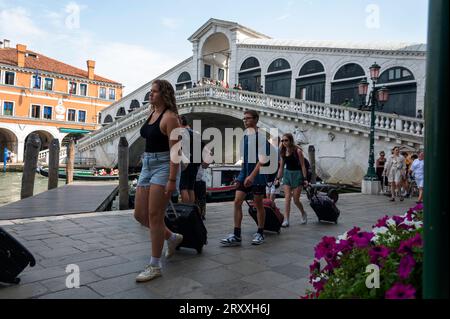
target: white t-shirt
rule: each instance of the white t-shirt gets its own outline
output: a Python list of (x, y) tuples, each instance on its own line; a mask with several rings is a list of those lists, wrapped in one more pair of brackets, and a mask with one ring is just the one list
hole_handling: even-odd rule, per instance
[(422, 160), (416, 159), (413, 163), (411, 167), (411, 171), (413, 172), (415, 178), (419, 179), (423, 179), (424, 177), (424, 160)]

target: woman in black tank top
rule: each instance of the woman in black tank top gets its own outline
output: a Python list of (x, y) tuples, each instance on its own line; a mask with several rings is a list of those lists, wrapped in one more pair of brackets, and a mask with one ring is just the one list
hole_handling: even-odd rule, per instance
[(171, 194), (176, 191), (176, 184), (179, 166), (171, 161), (170, 149), (178, 140), (172, 141), (168, 139), (174, 129), (179, 128), (178, 113), (176, 105), (174, 88), (167, 80), (157, 80), (153, 82), (150, 98), (153, 111), (149, 118), (141, 128), (140, 134), (146, 140), (145, 153), (142, 161), (143, 167), (140, 175), (136, 194), (135, 219), (143, 225), (150, 228), (152, 253), (147, 267), (136, 277), (136, 281), (141, 282), (149, 281), (162, 275), (160, 260), (162, 256), (164, 241), (168, 241), (168, 249), (164, 257), (168, 258), (175, 252), (175, 248), (183, 241), (183, 235), (172, 233), (165, 225), (164, 218)]
[(291, 207), (291, 200), (293, 199), (295, 204), (302, 214), (302, 224), (307, 224), (307, 215), (301, 202), (300, 197), (302, 190), (302, 186), (308, 183), (306, 179), (307, 173), (304, 159), (302, 151), (299, 147), (295, 145), (293, 135), (291, 134), (285, 134), (281, 140), (282, 144), (280, 148), (281, 163), (279, 172), (277, 178), (277, 182), (284, 176), (283, 180), (285, 197), (285, 219), (281, 227), (289, 227), (289, 222)]

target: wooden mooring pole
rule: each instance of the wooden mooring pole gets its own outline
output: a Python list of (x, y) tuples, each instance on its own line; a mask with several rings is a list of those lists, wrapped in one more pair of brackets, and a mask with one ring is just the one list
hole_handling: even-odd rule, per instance
[(118, 151), (118, 158), (119, 180), (119, 210), (125, 210), (129, 209), (129, 187), (128, 180), (129, 158), (129, 145), (126, 137), (121, 137), (119, 142)]
[(70, 184), (73, 183), (74, 166), (75, 148), (75, 143), (72, 139), (68, 144), (67, 149), (67, 153), (66, 180), (66, 184)]
[(48, 190), (50, 190), (58, 187), (59, 169), (59, 161), (60, 147), (59, 140), (54, 138), (50, 144), (49, 153), (48, 181)]
[(316, 151), (314, 146), (312, 144), (308, 149), (309, 158), (312, 174), (311, 179), (311, 183), (314, 184), (315, 184), (317, 179), (316, 166), (316, 162), (315, 153)]
[(34, 192), (34, 185), (39, 153), (41, 146), (41, 141), (38, 135), (33, 133), (28, 138), (26, 145), (22, 182), (21, 191), (21, 199), (32, 197)]

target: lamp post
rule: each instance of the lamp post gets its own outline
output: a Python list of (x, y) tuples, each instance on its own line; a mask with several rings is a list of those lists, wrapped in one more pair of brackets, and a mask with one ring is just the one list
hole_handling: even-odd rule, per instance
[(364, 78), (359, 84), (358, 89), (361, 102), (360, 110), (366, 110), (371, 112), (370, 131), (370, 143), (368, 169), (363, 182), (362, 192), (366, 194), (378, 194), (379, 190), (379, 184), (375, 168), (375, 155), (374, 151), (375, 133), (375, 113), (376, 109), (381, 109), (384, 104), (388, 101), (389, 95), (389, 90), (385, 87), (377, 88), (376, 85), (378, 81), (381, 67), (375, 63), (370, 67), (370, 76), (372, 83), (372, 88), (369, 97), (368, 103), (366, 105), (366, 99), (369, 87), (369, 82)]

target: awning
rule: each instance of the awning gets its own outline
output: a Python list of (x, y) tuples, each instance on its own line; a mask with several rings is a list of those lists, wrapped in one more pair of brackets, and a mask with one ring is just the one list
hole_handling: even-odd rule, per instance
[(62, 133), (71, 133), (84, 134), (91, 133), (92, 131), (77, 129), (63, 128), (59, 128), (59, 131)]

